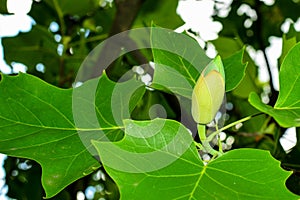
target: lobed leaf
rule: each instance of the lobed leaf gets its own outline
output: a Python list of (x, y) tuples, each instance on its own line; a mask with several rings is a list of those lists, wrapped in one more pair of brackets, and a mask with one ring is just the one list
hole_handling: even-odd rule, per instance
[(36, 160), (42, 167), (42, 183), (46, 192), (46, 197), (52, 197), (72, 182), (94, 171), (94, 168), (98, 168), (99, 164), (86, 150), (79, 138), (77, 133), (77, 129), (74, 125), (72, 114), (72, 90), (63, 90), (52, 86), (32, 76), (25, 74), (21, 74), (15, 77), (3, 76), (0, 85), (0, 148), (0, 152), (12, 156), (26, 158)]
[[(99, 79), (92, 80), (75, 89), (60, 89), (49, 84), (33, 76), (26, 74), (21, 74), (15, 77), (7, 76), (3, 76), (0, 85), (0, 152), (12, 156), (30, 159), (37, 161), (42, 166), (42, 183), (46, 193), (47, 198), (53, 197), (64, 188), (76, 180), (87, 175), (92, 172), (100, 166), (97, 160), (91, 155), (92, 151), (84, 139), (91, 138), (101, 140), (106, 136), (111, 139), (116, 139), (120, 136), (121, 128), (111, 121), (106, 124), (102, 121), (112, 117), (111, 108), (111, 104), (103, 104), (103, 99), (110, 101), (112, 97), (112, 91), (106, 87), (113, 87), (120, 88), (117, 94), (116, 101), (127, 102), (129, 109), (133, 109), (140, 97), (136, 95), (143, 95), (143, 90), (139, 90), (139, 93), (132, 97), (130, 103), (125, 94), (129, 92), (123, 88), (128, 87), (128, 82), (123, 83), (118, 87), (107, 78), (105, 74)], [(92, 110), (100, 110), (97, 114), (104, 113), (105, 118), (96, 118), (97, 123), (93, 124), (94, 117), (89, 116), (91, 109), (88, 105), (93, 105)], [(96, 95), (97, 99), (89, 99), (86, 97), (100, 93), (101, 90), (101, 97)], [(85, 114), (79, 117), (80, 112), (77, 110), (83, 110)], [(120, 113), (115, 113), (115, 118), (120, 118)], [(83, 105), (88, 107), (79, 107), (80, 102)], [(89, 123), (80, 123), (90, 119)], [(82, 101), (78, 101), (79, 97)]]
[(256, 82), (257, 78), (257, 68), (255, 64), (247, 52), (242, 50), (244, 45), (239, 37), (233, 39), (228, 37), (221, 36), (212, 42), (220, 55), (224, 58), (223, 63), (225, 68), (226, 80), (226, 90), (229, 91), (233, 88), (232, 94), (238, 97), (247, 99), (251, 91), (260, 92), (260, 88), (258, 87)]
[[(151, 35), (151, 41), (153, 56), (155, 64), (155, 69), (152, 87), (157, 89), (176, 94), (189, 98), (191, 98), (193, 88), (200, 74), (210, 61), (210, 59), (205, 55), (205, 51), (200, 47), (196, 40), (186, 35), (173, 32), (167, 33), (154, 30)], [(226, 92), (230, 91), (237, 87), (245, 75), (245, 71), (247, 64), (243, 64), (243, 59), (244, 49), (241, 50), (223, 61), (225, 72)]]
[(224, 59), (223, 62), (225, 73), (225, 79), (226, 87), (226, 91), (230, 91), (235, 89), (242, 81), (245, 75), (245, 73), (248, 63), (244, 63), (243, 60), (245, 49), (246, 48), (242, 48), (242, 49), (238, 51), (229, 57)]
[(259, 98), (257, 94), (250, 94), (249, 98), (249, 102), (256, 108), (261, 111), (268, 114), (274, 118), (281, 126), (285, 127), (300, 126), (300, 95), (299, 97), (300, 91), (300, 60), (298, 55), (300, 54), (300, 43), (296, 44), (288, 53), (282, 63), (280, 70), (279, 77), (280, 85), (280, 89), (278, 98), (274, 107), (269, 106), (262, 103)]
[(272, 157), (268, 151), (249, 149), (243, 149), (233, 150), (227, 153), (206, 165), (204, 165), (199, 156), (189, 131), (179, 123), (174, 121), (162, 119), (156, 119), (152, 121), (125, 121), (125, 137), (120, 141), (112, 143), (108, 143), (92, 141), (102, 159), (102, 163), (109, 174), (116, 182), (120, 188), (121, 199), (143, 199), (147, 200), (162, 199), (267, 199), (298, 199), (298, 197), (290, 192), (285, 188), (284, 183), (287, 178), (291, 173), (285, 171), (280, 168), (280, 163)]

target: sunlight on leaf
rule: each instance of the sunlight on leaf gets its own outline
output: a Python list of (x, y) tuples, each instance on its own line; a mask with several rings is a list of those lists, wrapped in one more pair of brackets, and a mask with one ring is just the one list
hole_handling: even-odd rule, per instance
[[(284, 186), (284, 182), (291, 173), (285, 171), (280, 168), (280, 163), (271, 156), (269, 152), (261, 150), (249, 149), (245, 149), (233, 150), (206, 165), (200, 159), (192, 138), (187, 129), (177, 122), (163, 119), (157, 119), (152, 122), (146, 121), (125, 121), (125, 130), (126, 134), (123, 140), (108, 145), (101, 142), (93, 142), (98, 151), (104, 166), (108, 173), (116, 182), (120, 189), (121, 199), (143, 199), (147, 200), (164, 199), (273, 199), (297, 199), (297, 196), (288, 191)], [(118, 154), (117, 151), (111, 151), (113, 148), (106, 148), (113, 144), (115, 149), (119, 149), (122, 154)], [(158, 122), (164, 124), (158, 132), (157, 126)], [(181, 142), (173, 143), (176, 138), (184, 138)], [(173, 158), (173, 162), (164, 162), (166, 158)], [(155, 155), (156, 152), (163, 156), (153, 157), (147, 155)], [(135, 130), (139, 130), (137, 137)], [(171, 148), (169, 147), (173, 145), (177, 145)], [(178, 153), (178, 149), (182, 151)]]
[(280, 88), (279, 95), (274, 108), (270, 106), (263, 104), (257, 94), (252, 93), (249, 97), (249, 101), (255, 108), (272, 116), (281, 126), (285, 127), (300, 126), (300, 95), (299, 97), (300, 91), (300, 60), (299, 56), (300, 52), (300, 43), (296, 44), (288, 53), (282, 63), (280, 70), (279, 76), (280, 84)]
[[(0, 85), (0, 152), (12, 156), (31, 159), (37, 161), (42, 167), (42, 183), (45, 190), (47, 198), (52, 197), (64, 188), (76, 180), (89, 174), (100, 166), (98, 162), (90, 153), (77, 133), (88, 133), (87, 137), (91, 137), (94, 139), (102, 138), (104, 132), (113, 138), (117, 137), (121, 130), (114, 122), (105, 125), (103, 119), (99, 118), (99, 123), (101, 123), (101, 127), (93, 125), (89, 122), (82, 126), (75, 125), (72, 103), (72, 89), (60, 89), (49, 84), (31, 75), (21, 73), (19, 76), (3, 76)], [(104, 113), (105, 119), (113, 119), (110, 104), (103, 104), (103, 99), (110, 101), (112, 96), (112, 90), (108, 90), (107, 87), (113, 87), (117, 84), (112, 82), (104, 75), (99, 79), (99, 86), (97, 78), (82, 85), (82, 87), (76, 88), (82, 96), (79, 97), (85, 99), (84, 94), (89, 95), (90, 90), (95, 82), (98, 87), (99, 91), (107, 91), (100, 93), (101, 97), (97, 96), (97, 109)], [(130, 104), (125, 94), (129, 91), (124, 90), (124, 84), (120, 87), (117, 99), (121, 102), (128, 102), (132, 110), (141, 97), (138, 96), (131, 98)], [(80, 107), (76, 108), (87, 112), (87, 107)], [(143, 89), (135, 95), (143, 95)], [(87, 102), (93, 105), (93, 109), (95, 109), (93, 102)], [(88, 116), (88, 112), (84, 117)], [(121, 118), (117, 114), (116, 117)]]

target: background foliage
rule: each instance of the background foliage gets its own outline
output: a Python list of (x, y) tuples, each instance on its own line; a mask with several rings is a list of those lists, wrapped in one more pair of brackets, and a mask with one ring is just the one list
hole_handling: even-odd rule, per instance
[[(2, 38), (6, 63), (19, 62), (28, 66), (27, 73), (34, 75), (53, 85), (63, 88), (71, 88), (80, 65), (89, 52), (102, 41), (119, 32), (133, 28), (151, 26), (152, 22), (164, 28), (175, 29), (184, 23), (180, 17), (176, 14), (177, 0), (134, 0), (128, 1), (116, 0), (103, 6), (99, 6), (99, 0), (82, 1), (78, 0), (45, 0), (33, 2), (32, 8), (29, 14), (36, 23), (30, 31), (10, 38)], [(291, 26), (288, 33), (283, 33), (280, 26), (289, 18), (295, 22), (299, 17), (300, 2), (290, 0), (277, 0), (271, 5), (267, 5), (261, 1), (251, 0), (233, 1), (231, 2), (229, 14), (225, 17), (221, 17), (222, 2), (216, 1), (214, 19), (222, 23), (223, 28), (216, 40), (204, 43), (206, 49), (211, 42), (222, 57), (227, 74), (233, 74), (233, 66), (238, 67), (241, 79), (245, 69), (245, 75), (238, 86), (239, 81), (233, 83), (229, 81), (227, 100), (234, 106), (227, 110), (228, 117), (226, 124), (269, 108), (256, 102), (258, 97), (251, 95), (249, 104), (248, 97), (251, 92), (255, 92), (269, 98), (268, 104), (279, 108), (289, 106), (285, 103), (299, 100), (299, 89), (295, 90), (287, 102), (280, 102), (280, 96), (273, 86), (273, 78), (267, 83), (261, 83), (258, 79), (258, 66), (243, 48), (244, 44), (262, 52), (270, 73), (270, 62), (266, 55), (266, 49), (269, 45), (270, 36), (282, 37), (283, 47), (281, 56), (278, 60), (278, 66), (285, 67), (286, 77), (300, 75), (296, 73), (290, 75), (292, 69), (286, 69), (284, 58), (292, 47), (299, 41), (299, 33)], [(262, 115), (244, 123), (241, 128), (234, 127), (226, 131), (227, 136), (233, 136), (235, 140), (232, 146), (227, 144), (227, 148), (235, 149), (248, 147), (269, 150), (273, 157), (280, 161), (283, 168), (294, 171), (285, 184), (289, 189), (296, 194), (300, 195), (300, 184), (299, 141), (293, 149), (287, 153), (283, 149), (279, 141), (288, 127), (298, 125), (286, 120), (277, 120), (272, 110), (267, 112), (277, 121), (267, 115)], [(47, 156), (37, 155), (38, 164), (27, 154), (24, 159), (9, 157), (5, 160), (6, 180), (9, 189), (7, 195), (12, 198), (21, 199), (41, 199), (46, 195), (41, 185), (41, 169), (39, 164), (43, 165), (52, 164), (51, 151), (46, 148)], [(119, 190), (112, 179), (102, 167), (86, 177), (80, 170), (82, 159), (71, 166), (77, 171), (79, 180), (71, 184), (51, 199), (76, 199), (79, 191), (89, 191), (91, 185), (97, 189), (93, 199), (119, 199)], [(153, 81), (156, 88), (160, 90), (155, 92), (145, 91), (140, 92), (139, 102), (131, 102), (135, 107), (132, 114), (134, 119), (149, 119), (148, 111), (151, 106), (159, 102), (166, 108), (168, 118), (177, 119), (181, 115), (176, 98), (160, 85), (167, 85), (165, 77), (160, 77), (158, 72)], [(111, 80), (116, 80), (136, 65), (144, 64), (153, 59), (158, 63), (168, 65), (164, 59), (166, 52), (153, 51), (153, 55), (149, 50), (141, 52), (133, 52), (120, 57), (107, 71), (107, 75)], [(60, 91), (52, 88), (54, 92), (62, 97), (52, 104), (70, 103), (70, 90)], [(10, 82), (23, 80), (24, 88), (15, 88), (23, 92), (36, 84), (31, 80), (26, 83), (27, 76), (21, 75), (22, 79), (7, 78)], [(11, 86), (4, 87), (2, 83), (1, 95), (15, 95)], [(246, 5), (250, 7), (255, 15), (237, 12), (239, 8)], [(0, 13), (7, 14), (6, 1), (0, 1)], [(91, 167), (99, 167), (97, 160), (89, 161), (83, 163)], [(45, 71), (39, 71), (36, 64), (43, 64)], [(189, 94), (183, 94), (179, 90), (171, 92), (187, 97)], [(1, 151), (18, 157), (18, 152), (8, 152)], [(51, 88), (47, 83), (43, 83), (40, 87)], [(102, 81), (107, 81), (107, 88), (111, 83), (104, 77)], [(18, 102), (13, 102), (14, 108), (18, 108)], [(299, 128), (296, 128), (297, 138), (299, 140)], [(51, 24), (56, 24), (58, 28), (50, 28)], [(40, 123), (48, 126), (46, 119)], [(80, 151), (79, 144), (73, 152)], [(65, 128), (67, 123), (58, 125)], [(190, 30), (189, 34), (198, 35)], [(233, 151), (228, 157), (235, 156)], [(49, 173), (55, 173), (55, 167)], [(50, 113), (52, 109), (44, 108)], [(69, 142), (80, 142), (75, 139)], [(293, 104), (296, 109), (298, 104)], [(165, 42), (160, 38), (159, 42)], [(299, 52), (293, 52), (296, 56)], [(57, 140), (54, 135), (53, 141)], [(38, 96), (43, 94), (33, 94)], [(191, 150), (191, 154), (196, 153)]]

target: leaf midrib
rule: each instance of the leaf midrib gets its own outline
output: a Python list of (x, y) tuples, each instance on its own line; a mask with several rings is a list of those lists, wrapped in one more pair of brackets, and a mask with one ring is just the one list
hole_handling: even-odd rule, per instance
[[(109, 130), (124, 129), (124, 127), (122, 126), (107, 127), (91, 128), (78, 128), (74, 126), (75, 127), (61, 127), (47, 126), (43, 126), (35, 124), (31, 124), (19, 121), (17, 121), (0, 116), (0, 119), (10, 122), (13, 122), (15, 124), (20, 124), (20, 125), (32, 127), (44, 129), (60, 130), (71, 131), (96, 131)], [(9, 124), (12, 125), (14, 124)]]
[(279, 106), (284, 105), (290, 96), (290, 95), (294, 88), (297, 82), (300, 77), (299, 75), (293, 82), (290, 87), (290, 88), (285, 97), (282, 101), (282, 102), (279, 103), (281, 104), (277, 105), (275, 105), (276, 109), (278, 106), (281, 107)]

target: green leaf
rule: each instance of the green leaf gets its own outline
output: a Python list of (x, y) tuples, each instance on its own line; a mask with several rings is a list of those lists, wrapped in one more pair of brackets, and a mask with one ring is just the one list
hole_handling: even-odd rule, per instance
[(230, 57), (231, 56), (238, 51), (242, 49), (244, 45), (240, 38), (239, 37), (231, 38), (222, 36), (220, 37), (219, 37), (215, 40), (211, 41), (214, 45), (220, 55), (224, 58)]
[(300, 59), (298, 56), (300, 52), (300, 43), (298, 43), (298, 44), (294, 46), (290, 52), (287, 55), (283, 62), (281, 67), (279, 76), (280, 86), (280, 90), (278, 99), (275, 105), (275, 108), (282, 109), (300, 109), (300, 95), (299, 97), (300, 89)]
[[(184, 34), (175, 33), (173, 32), (161, 31), (154, 29), (152, 31), (151, 40), (152, 50), (155, 64), (155, 69), (153, 83), (152, 87), (168, 92), (172, 92), (188, 98), (191, 98), (193, 88), (200, 74), (210, 61), (210, 59), (206, 56), (204, 51), (194, 39)], [(237, 87), (245, 75), (245, 71), (247, 64), (243, 63), (244, 48), (224, 60), (223, 61), (225, 72), (225, 82), (227, 92), (232, 90)]]
[(125, 136), (120, 142), (108, 143), (93, 141), (93, 143), (97, 149), (102, 160), (103, 165), (109, 174), (116, 182), (120, 189), (121, 199), (143, 199), (147, 200), (162, 199), (297, 199), (298, 197), (290, 192), (285, 188), (284, 183), (287, 178), (291, 173), (285, 171), (280, 168), (280, 163), (272, 157), (268, 151), (249, 149), (245, 149), (233, 150), (206, 165), (201, 161), (189, 131), (178, 122), (161, 119), (157, 119), (152, 121), (125, 121)]
[[(257, 68), (251, 58), (246, 51), (243, 52), (240, 59), (238, 59), (239, 51), (241, 54), (242, 49), (244, 45), (242, 41), (238, 37), (233, 39), (228, 37), (220, 37), (212, 42), (218, 52), (224, 59), (223, 63), (224, 65), (226, 77), (226, 91), (230, 91), (233, 86), (234, 90), (231, 92), (236, 96), (243, 98), (248, 98), (250, 92), (254, 91), (258, 93), (260, 91), (256, 84), (257, 76)], [(231, 76), (236, 76), (242, 79), (233, 78)], [(234, 65), (232, 66), (231, 64), (234, 60)], [(247, 65), (243, 64), (247, 62)]]
[[(21, 74), (14, 77), (4, 76), (0, 84), (0, 152), (12, 156), (30, 159), (37, 161), (42, 167), (42, 183), (45, 190), (47, 199), (52, 197), (71, 183), (78, 179), (87, 175), (99, 167), (99, 163), (91, 156), (92, 152), (86, 144), (84, 139), (104, 139), (103, 131), (109, 139), (115, 139), (119, 137), (121, 131), (111, 119), (118, 119), (124, 116), (123, 112), (112, 113), (111, 102), (120, 101), (118, 108), (128, 105), (127, 109), (132, 110), (143, 94), (144, 90), (139, 89), (138, 93), (128, 96), (128, 85), (133, 85), (134, 80), (122, 83), (119, 87), (108, 79), (105, 74), (100, 79), (96, 79), (87, 82), (80, 87), (73, 89), (63, 90), (50, 85), (28, 74)], [(94, 110), (100, 111), (96, 113), (102, 117), (93, 119), (93, 115)], [(95, 96), (96, 92), (96, 100), (89, 102), (88, 96)], [(114, 96), (112, 87), (116, 88), (117, 93)], [(92, 105), (92, 112), (88, 106), (88, 103)], [(84, 115), (79, 116), (81, 110)], [(82, 103), (81, 108), (78, 103)], [(92, 124), (96, 119), (96, 123)], [(81, 122), (85, 122), (83, 126)], [(115, 99), (111, 100), (113, 96)]]
[[(6, 179), (5, 183), (8, 187), (8, 191), (6, 195), (11, 198), (16, 199), (40, 199), (44, 196), (44, 192), (41, 183), (41, 171), (40, 166), (36, 162), (25, 159), (21, 159), (12, 157), (7, 157), (4, 161), (3, 167), (6, 173)], [(24, 170), (20, 170), (20, 164), (26, 164), (30, 165), (30, 169)], [(18, 173), (14, 174), (13, 179), (11, 175), (13, 171)]]
[(206, 56), (204, 51), (199, 45), (196, 40), (184, 34), (177, 33), (163, 29), (159, 29), (153, 28), (151, 36), (151, 43), (152, 49), (155, 65), (155, 69), (153, 81), (153, 87), (160, 90), (169, 91), (181, 95), (185, 97), (191, 98), (193, 86), (194, 86), (196, 82), (199, 75), (205, 67), (211, 60)]
[[(231, 116), (230, 121), (227, 122), (228, 124), (232, 122), (236, 121), (242, 118), (252, 115), (257, 114), (259, 111), (252, 106), (251, 105), (248, 101), (247, 99), (241, 98), (231, 95), (227, 95), (227, 101), (233, 103), (237, 114), (236, 116), (232, 115)], [(267, 118), (267, 115), (262, 115), (254, 117), (250, 120), (243, 122), (243, 126), (238, 130), (250, 133), (257, 133), (264, 134), (266, 133), (262, 132), (262, 128)], [(242, 137), (244, 139), (243, 142), (245, 142), (245, 140), (243, 135), (239, 137)], [(240, 136), (237, 136), (234, 138), (238, 137)]]
[(288, 128), (288, 127), (299, 126), (300, 126), (300, 120), (299, 122), (300, 114), (300, 109), (292, 109), (286, 108), (280, 109), (282, 108), (277, 108), (267, 105), (262, 102), (261, 101), (260, 97), (255, 93), (250, 93), (248, 101), (249, 99), (250, 104), (260, 111), (265, 113), (273, 117), (280, 125), (280, 126)]
[(52, 197), (69, 184), (74, 181), (94, 171), (99, 165), (86, 150), (79, 138), (72, 117), (72, 90), (62, 90), (52, 86), (32, 76), (24, 74), (21, 74), (15, 77), (3, 76), (0, 86), (0, 91), (1, 95), (0, 102), (0, 152), (12, 156), (26, 158), (35, 160), (41, 165), (43, 170), (42, 177), (42, 183), (46, 192), (46, 197)]
[(1, 0), (0, 3), (0, 13), (3, 14), (8, 14), (7, 5), (7, 0)]
[(55, 41), (52, 34), (45, 28), (39, 25), (35, 25), (30, 32), (24, 33), (20, 33), (18, 36), (10, 38), (3, 38), (2, 41), (4, 48), (4, 57), (7, 63), (15, 62), (19, 62), (24, 64), (31, 70), (35, 69), (35, 66), (39, 63), (45, 64), (46, 70), (50, 70), (55, 67), (59, 65), (59, 56), (57, 53), (57, 49), (58, 45)]
[(77, 15), (81, 16), (86, 14), (89, 12), (95, 11), (98, 7), (99, 9), (99, 1), (97, 0), (87, 0), (83, 1), (79, 0), (66, 0), (62, 1), (56, 0), (45, 0), (46, 3), (55, 10), (56, 10), (57, 13), (61, 13), (64, 15), (68, 14), (71, 15)]
[[(27, 14), (29, 15), (33, 18), (36, 23), (37, 24), (46, 28), (48, 28), (51, 22), (55, 22), (59, 23), (59, 18), (55, 10), (46, 3), (46, 1), (33, 1), (30, 12)], [(42, 12), (43, 13), (43, 17), (40, 17), (40, 13)]]
[(176, 12), (178, 1), (170, 0), (159, 1), (155, 0), (146, 0), (142, 5), (142, 6), (139, 11), (138, 15), (134, 22), (133, 27), (133, 28), (142, 27), (150, 27), (152, 23), (153, 22), (159, 26), (166, 28), (173, 29), (175, 29), (184, 24), (183, 20), (180, 17)]
[(230, 91), (234, 89), (240, 84), (243, 79), (245, 75), (245, 71), (247, 66), (247, 63), (244, 63), (243, 60), (245, 48), (244, 48), (239, 51), (235, 53), (231, 56), (223, 60), (224, 70), (225, 68), (225, 74), (226, 91)]
[[(132, 111), (143, 96), (145, 92), (145, 87), (141, 82), (134, 79), (121, 83), (117, 84), (109, 79), (104, 72), (104, 75), (99, 79), (101, 80), (90, 81), (86, 84), (73, 91), (73, 114), (76, 127), (80, 127), (92, 131), (78, 130), (79, 136), (81, 137), (82, 141), (92, 155), (97, 155), (96, 150), (92, 147), (91, 140), (99, 139), (105, 141), (109, 140), (114, 141), (120, 140), (123, 136), (123, 119), (129, 119)], [(93, 129), (98, 130), (96, 133)]]
[(7, 63), (18, 62), (25, 64), (28, 68), (28, 72), (32, 73), (32, 74), (36, 73), (36, 64), (42, 63), (45, 67), (45, 81), (50, 82), (57, 78), (56, 76), (59, 72), (58, 71), (58, 66), (64, 65), (65, 70), (73, 71), (79, 68), (82, 62), (85, 58), (88, 52), (86, 46), (82, 45), (73, 47), (74, 52), (72, 56), (60, 56), (58, 53), (58, 43), (54, 40), (54, 36), (45, 26), (35, 25), (30, 32), (25, 33), (21, 33), (15, 37), (9, 38), (3, 38), (2, 41), (4, 48), (4, 57)]
[(274, 118), (281, 126), (285, 127), (300, 126), (300, 95), (299, 97), (300, 89), (300, 60), (298, 55), (300, 54), (300, 43), (299, 43), (293, 47), (286, 56), (281, 66), (279, 75), (280, 87), (279, 95), (274, 108), (270, 106), (263, 104), (257, 94), (251, 94), (249, 97), (249, 101), (253, 106), (259, 110), (268, 114)]

